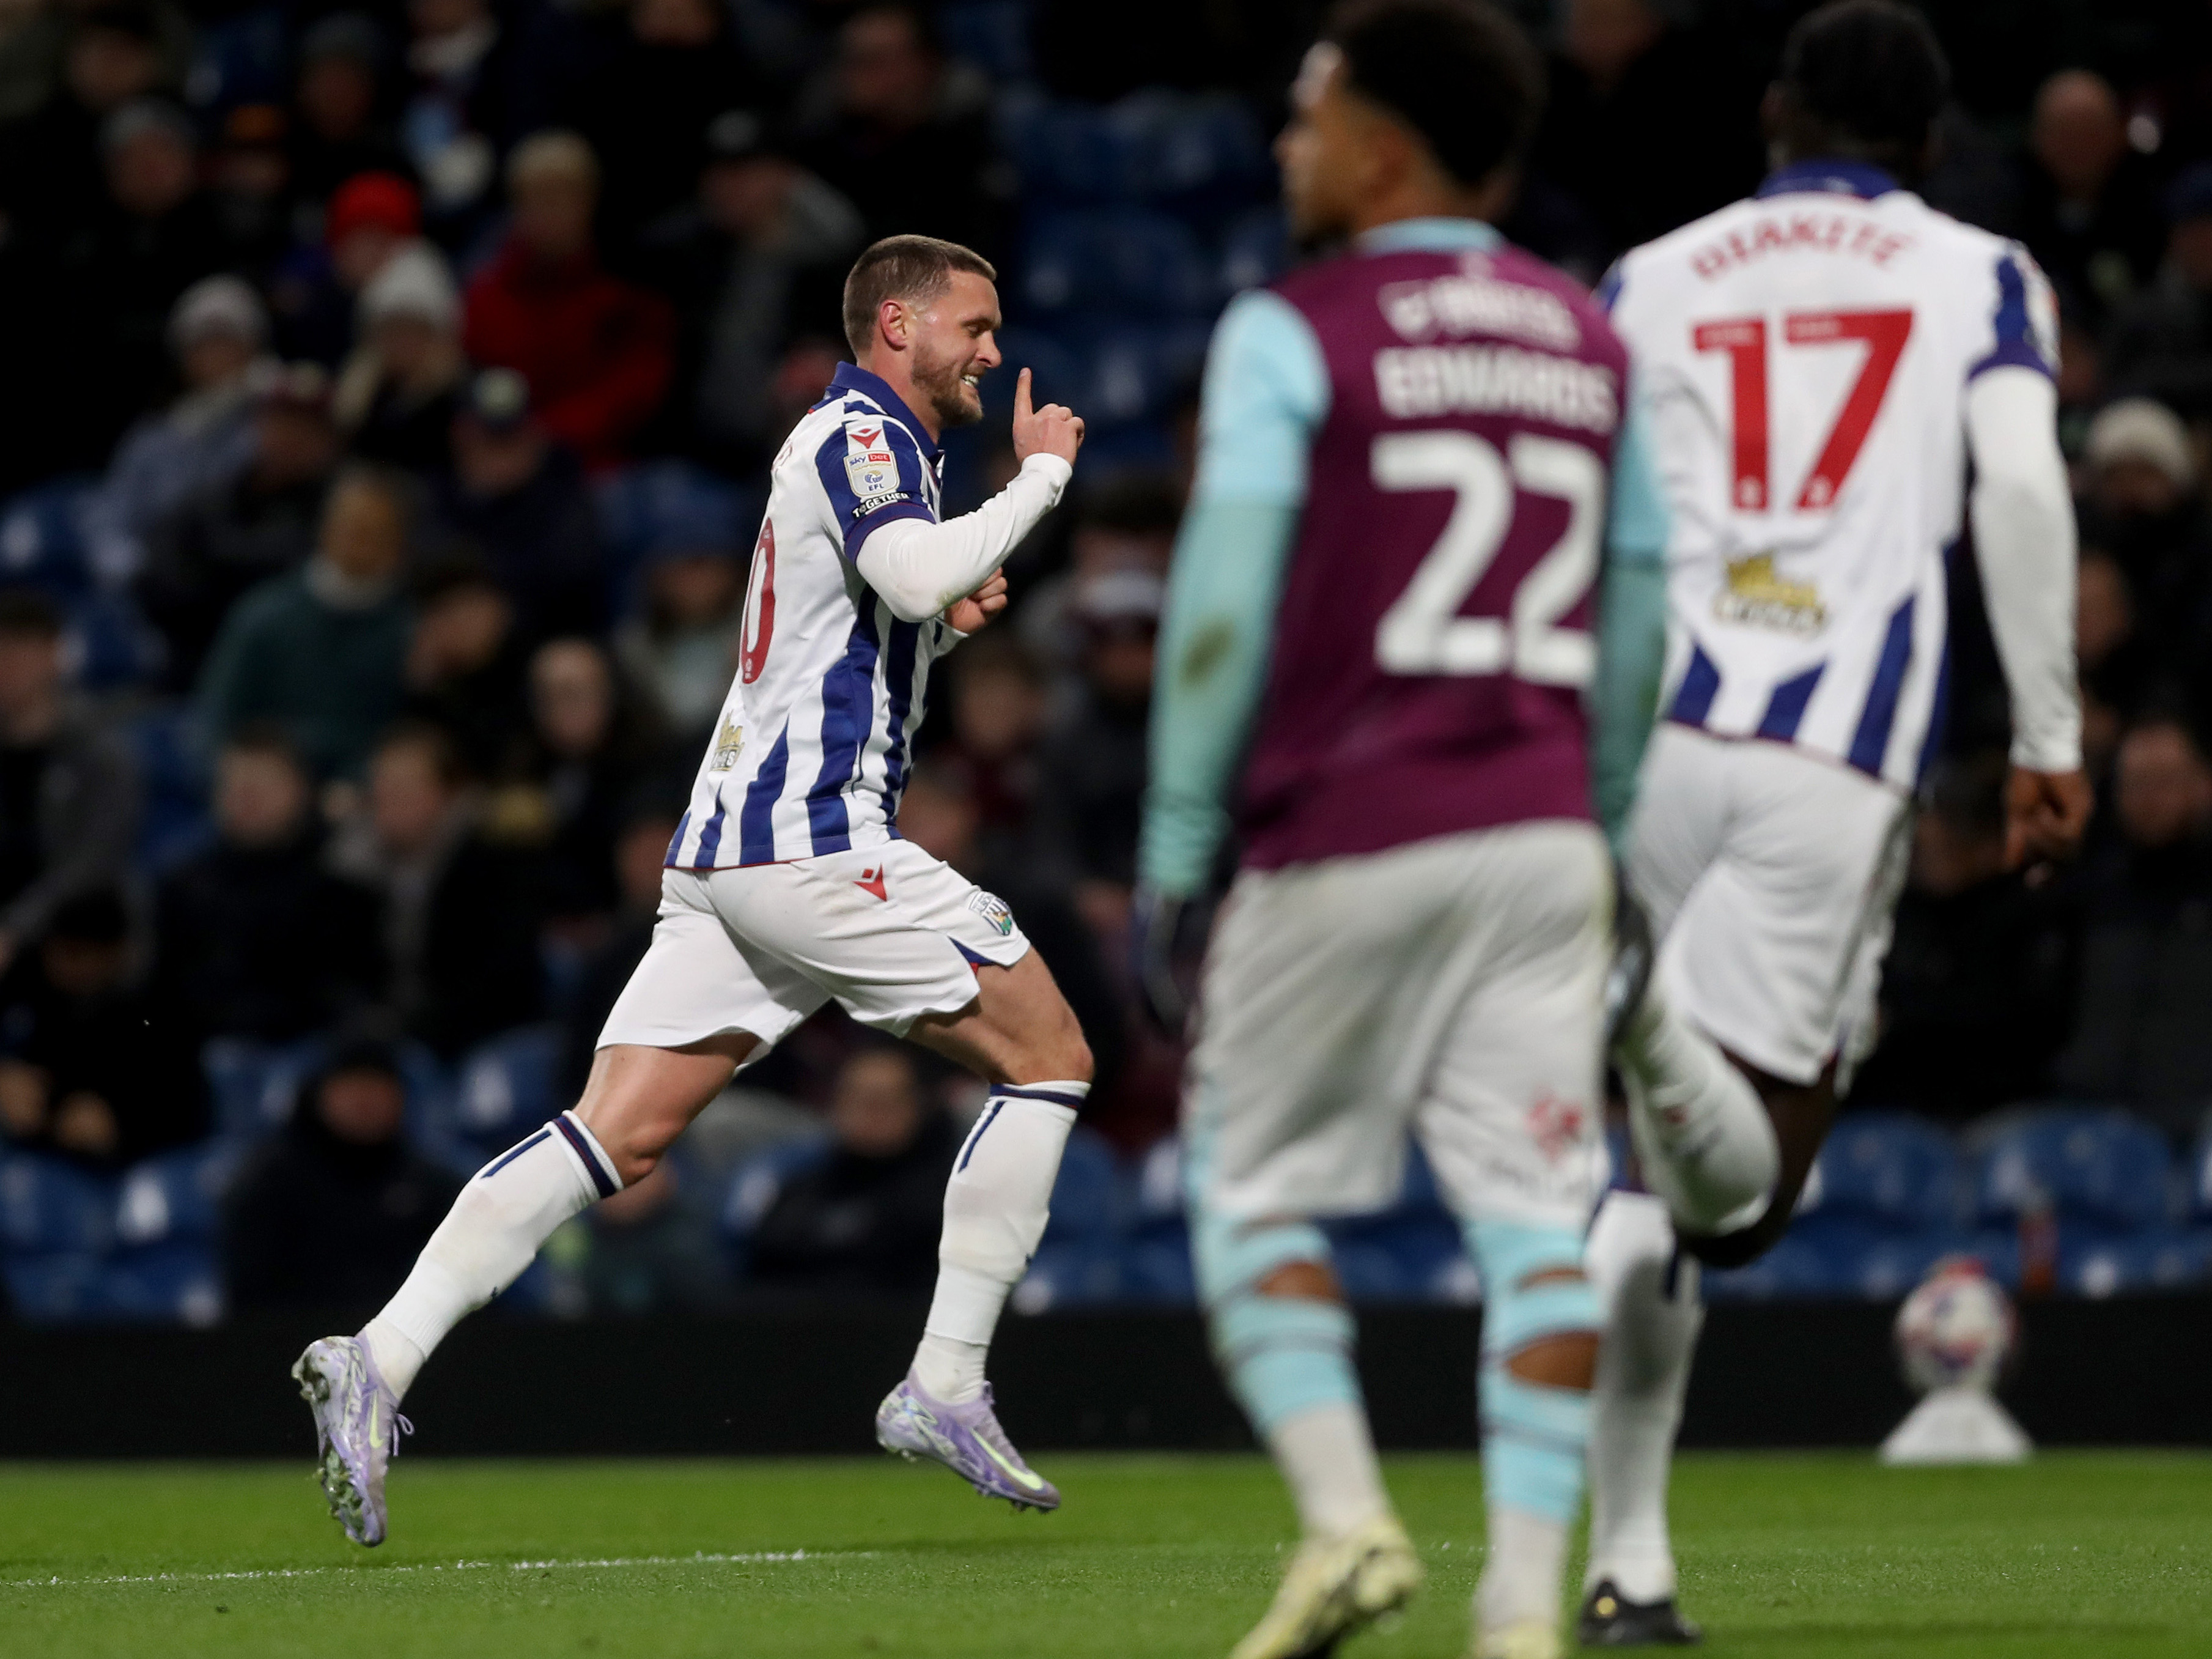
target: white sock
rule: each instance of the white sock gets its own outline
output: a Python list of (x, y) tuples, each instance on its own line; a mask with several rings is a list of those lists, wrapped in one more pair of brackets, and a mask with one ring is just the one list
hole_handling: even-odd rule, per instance
[(1614, 1056), (1628, 1094), (1630, 1127), (1645, 1181), (1686, 1231), (1704, 1234), (1728, 1233), (1751, 1225), (1765, 1212), (1779, 1169), (1778, 1146), (1771, 1120), (1755, 1089), (1710, 1038), (1671, 1009), (1655, 984), (1624, 1028)]
[(1025, 1272), (1047, 1224), (1050, 1197), (1066, 1141), (1091, 1085), (1084, 1082), (1049, 1081), (994, 1088), (960, 1152), (945, 1193), (938, 1285), (913, 1367), (922, 1389), (947, 1403), (964, 1403), (981, 1392), (988, 1350), (1006, 1297)]
[(1584, 1263), (1607, 1315), (1595, 1381), (1589, 1460), (1591, 1500), (1590, 1546), (1584, 1586), (1610, 1578), (1626, 1599), (1644, 1603), (1674, 1595), (1677, 1577), (1668, 1530), (1667, 1493), (1671, 1455), (1703, 1314), (1695, 1260), (1677, 1257), (1664, 1205), (1650, 1194), (1608, 1193), (1589, 1233)]
[(1369, 1425), (1361, 1407), (1349, 1403), (1330, 1403), (1297, 1412), (1276, 1425), (1267, 1435), (1267, 1444), (1291, 1492), (1304, 1536), (1311, 1540), (1338, 1537), (1389, 1510)]
[(471, 1179), (428, 1242), (401, 1289), (360, 1334), (382, 1376), (403, 1397), (423, 1362), (459, 1320), (491, 1299), (524, 1272), (545, 1239), (565, 1220), (622, 1186), (607, 1154), (573, 1112), (565, 1113), (495, 1159)]
[(1567, 1525), (1519, 1510), (1494, 1507), (1488, 1511), (1486, 1558), (1474, 1599), (1476, 1630), (1486, 1633), (1534, 1620), (1555, 1627), (1561, 1615), (1561, 1583), (1568, 1539)]

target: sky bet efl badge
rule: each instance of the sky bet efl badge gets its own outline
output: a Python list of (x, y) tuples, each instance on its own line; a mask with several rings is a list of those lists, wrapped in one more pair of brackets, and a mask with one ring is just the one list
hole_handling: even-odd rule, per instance
[(852, 421), (847, 424), (848, 451), (845, 461), (850, 486), (857, 498), (864, 503), (895, 494), (899, 487), (898, 468), (885, 440), (881, 422)]

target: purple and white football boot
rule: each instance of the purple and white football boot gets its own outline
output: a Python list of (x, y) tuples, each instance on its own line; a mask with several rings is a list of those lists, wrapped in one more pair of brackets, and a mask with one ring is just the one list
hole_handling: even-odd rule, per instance
[(384, 1483), (390, 1458), (397, 1453), (399, 1435), (412, 1432), (411, 1425), (398, 1411), (398, 1399), (382, 1378), (367, 1346), (355, 1337), (335, 1336), (313, 1342), (291, 1370), (312, 1409), (318, 1433), (320, 1480), (331, 1510), (350, 1540), (371, 1547), (382, 1542), (387, 1534)]
[(912, 1372), (883, 1401), (876, 1417), (877, 1438), (885, 1449), (908, 1459), (937, 1462), (969, 1482), (980, 1496), (1006, 1499), (1017, 1507), (1050, 1512), (1061, 1503), (1057, 1489), (1033, 1471), (1012, 1446), (995, 1418), (992, 1392), (987, 1383), (978, 1399), (961, 1405), (939, 1401), (927, 1393)]

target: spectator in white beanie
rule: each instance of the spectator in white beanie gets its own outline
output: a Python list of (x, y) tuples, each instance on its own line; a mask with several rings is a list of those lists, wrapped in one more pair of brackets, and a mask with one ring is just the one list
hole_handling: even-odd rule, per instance
[(361, 292), (357, 308), (356, 345), (340, 376), (335, 399), (336, 414), (355, 453), (424, 475), (441, 472), (451, 464), (450, 431), (466, 368), (459, 340), (459, 295), (443, 257), (427, 242), (414, 241), (395, 252)]
[(127, 581), (143, 562), (144, 538), (189, 496), (235, 477), (252, 458), (253, 366), (261, 360), (269, 332), (267, 309), (252, 287), (234, 276), (216, 275), (196, 282), (180, 295), (169, 315), (167, 331), (181, 393), (167, 409), (139, 420), (119, 442), (93, 513), (89, 532), (93, 562), (104, 580)]
[(2081, 532), (2084, 544), (2112, 555), (2133, 587), (2148, 634), (2160, 641), (2160, 651), (2178, 660), (2197, 660), (2197, 618), (2212, 603), (2212, 532), (2198, 489), (2200, 464), (2187, 427), (2172, 410), (2152, 398), (2133, 398), (2112, 403), (2094, 419), (2084, 444)]

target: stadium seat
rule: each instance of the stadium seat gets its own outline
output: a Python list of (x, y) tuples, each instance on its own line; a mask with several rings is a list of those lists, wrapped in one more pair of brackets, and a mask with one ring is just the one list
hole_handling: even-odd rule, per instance
[(1222, 298), (1273, 280), (1290, 267), (1292, 256), (1287, 222), (1280, 208), (1272, 206), (1250, 211), (1231, 223), (1223, 236), (1218, 279)]
[(732, 1242), (744, 1243), (775, 1202), (784, 1184), (798, 1174), (828, 1159), (835, 1146), (826, 1130), (774, 1146), (744, 1161), (733, 1173), (719, 1214), (721, 1229)]
[(1047, 332), (1012, 324), (996, 336), (1006, 367), (982, 380), (981, 391), (988, 417), (994, 422), (1010, 418), (1018, 372), (1022, 367), (1031, 369), (1033, 400), (1037, 403), (1059, 402), (1073, 404), (1084, 396), (1087, 366), (1083, 359)]
[(1818, 1243), (1786, 1235), (1766, 1255), (1741, 1267), (1723, 1271), (1706, 1270), (1702, 1276), (1703, 1294), (1708, 1301), (1765, 1300), (1795, 1297), (1823, 1297), (1849, 1293), (1844, 1288), (1848, 1264), (1843, 1257), (1827, 1253)]
[(1028, 200), (1060, 205), (1137, 200), (1143, 195), (1145, 156), (1142, 135), (1130, 121), (1116, 121), (1109, 110), (1077, 102), (1050, 100), (1030, 93), (1015, 93), (1000, 99), (998, 115), (1001, 147), (1020, 169), (1023, 196)]
[(101, 1263), (100, 1256), (86, 1252), (21, 1254), (9, 1252), (1, 1266), (13, 1315), (27, 1323), (52, 1323), (80, 1321), (98, 1316), (101, 1298)]
[(1171, 1135), (1155, 1143), (1139, 1162), (1127, 1205), (1127, 1232), (1121, 1249), (1121, 1291), (1127, 1299), (1150, 1304), (1190, 1305), (1197, 1299), (1182, 1200), (1181, 1141)]
[(244, 1152), (236, 1139), (219, 1139), (145, 1159), (132, 1166), (123, 1176), (115, 1222), (116, 1237), (126, 1247), (146, 1247), (174, 1241), (203, 1242), (215, 1238), (220, 1230), (222, 1199)]
[(1246, 102), (1227, 94), (1190, 94), (1149, 89), (1132, 95), (1114, 107), (1113, 118), (1132, 134), (1141, 157), (1144, 189), (1150, 198), (1189, 210), (1200, 210), (1232, 199), (1247, 199), (1267, 192), (1273, 174), (1267, 141)]
[(88, 1173), (64, 1160), (40, 1154), (18, 1152), (0, 1160), (0, 1241), (11, 1254), (39, 1255), (82, 1253), (97, 1255), (113, 1243), (120, 1183), (116, 1178)]
[(939, 9), (939, 27), (951, 54), (982, 68), (996, 83), (1018, 82), (1027, 79), (1030, 73), (1029, 6), (1021, 0), (956, 0)]
[(1819, 1184), (1799, 1206), (1798, 1217), (1849, 1217), (1887, 1232), (1902, 1233), (1950, 1227), (1956, 1216), (1957, 1160), (1950, 1139), (1934, 1124), (1902, 1114), (1869, 1112), (1844, 1115), (1832, 1127), (1818, 1158)]
[(289, 1121), (301, 1088), (320, 1062), (325, 1050), (319, 1040), (310, 1038), (289, 1045), (271, 1045), (239, 1038), (212, 1038), (203, 1050), (202, 1060), (214, 1104), (218, 1133), (225, 1135), (256, 1138)]
[(1071, 1131), (1051, 1195), (1048, 1223), (1042, 1240), (1046, 1244), (1110, 1243), (1119, 1231), (1122, 1199), (1121, 1171), (1111, 1146), (1095, 1131), (1079, 1124)]
[(90, 585), (88, 550), (96, 507), (98, 480), (73, 474), (37, 485), (16, 494), (0, 512), (0, 584), (37, 586), (60, 599), (83, 593)]
[(562, 1106), (555, 1096), (554, 1076), (561, 1041), (559, 1028), (546, 1025), (521, 1028), (499, 1035), (474, 1048), (461, 1061), (453, 1089), (450, 1113), (451, 1127), (464, 1139), (484, 1151), (507, 1146), (554, 1116)]
[(159, 670), (167, 648), (125, 593), (94, 591), (63, 599), (64, 629), (63, 639), (64, 659), (77, 684), (90, 690), (106, 690), (137, 685), (147, 681)]
[(1176, 219), (1136, 209), (1113, 209), (1058, 213), (1038, 221), (1027, 238), (1018, 295), (1028, 315), (1037, 317), (1077, 313), (1156, 319), (1205, 314), (1215, 299), (1216, 278), (1192, 233)]
[(1170, 412), (1179, 399), (1195, 388), (1203, 365), (1209, 331), (1199, 323), (1146, 324), (1073, 316), (1056, 325), (1052, 333), (1077, 368), (1076, 398), (1066, 400), (1082, 411), (1094, 429), (1147, 420)]
[(2098, 1298), (2126, 1292), (2171, 1290), (2203, 1285), (2212, 1273), (2212, 1231), (2199, 1229), (2185, 1231), (2160, 1230), (2132, 1237), (2084, 1240), (2077, 1243), (2062, 1238), (2058, 1275), (2062, 1287), (2071, 1293)]
[(142, 860), (156, 868), (164, 868), (204, 846), (212, 831), (207, 809), (208, 780), (197, 726), (188, 705), (149, 709), (132, 720), (128, 731), (139, 765), (143, 800), (138, 851)]
[(2165, 1141), (2155, 1130), (2124, 1111), (2053, 1109), (2031, 1115), (2002, 1132), (1983, 1155), (1974, 1182), (1974, 1212), (1983, 1224), (2011, 1224), (2041, 1196), (2061, 1221), (2112, 1233), (2132, 1233), (2161, 1224), (2168, 1216), (2172, 1161)]
[(1115, 1301), (1121, 1291), (1121, 1264), (1112, 1239), (1059, 1243), (1048, 1239), (1036, 1252), (1023, 1280), (1015, 1288), (1009, 1303), (1015, 1311), (1026, 1315)]
[(678, 546), (721, 549), (739, 558), (749, 558), (763, 507), (757, 493), (740, 489), (716, 475), (682, 459), (646, 462), (612, 473), (596, 485), (595, 500), (605, 538), (609, 602), (618, 616), (634, 609), (636, 576), (648, 554), (657, 549)]
[(177, 1323), (204, 1328), (220, 1320), (224, 1306), (220, 1260), (213, 1244), (205, 1241), (177, 1240), (124, 1250), (100, 1264), (90, 1316), (120, 1322)]

